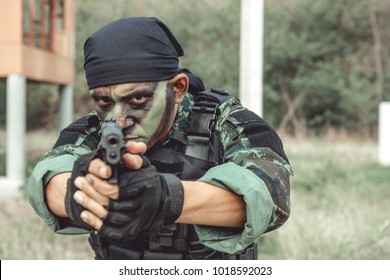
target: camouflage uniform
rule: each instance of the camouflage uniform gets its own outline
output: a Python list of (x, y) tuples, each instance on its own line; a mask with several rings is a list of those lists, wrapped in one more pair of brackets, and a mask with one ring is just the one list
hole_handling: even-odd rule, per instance
[[(215, 250), (231, 254), (240, 252), (256, 241), (262, 234), (280, 227), (287, 219), (290, 213), (289, 176), (293, 173), (282, 148), (278, 153), (271, 149), (272, 145), (256, 145), (262, 143), (276, 141), (281, 144), (280, 139), (272, 129), (258, 117), (251, 118), (254, 114), (243, 107), (236, 98), (232, 98), (220, 105), (219, 109), (221, 113), (216, 124), (216, 128), (220, 133), (221, 139), (220, 148), (220, 165), (211, 168), (200, 180), (231, 191), (242, 196), (246, 203), (246, 210), (247, 220), (244, 228), (240, 231), (230, 228), (194, 225), (199, 239), (202, 244)], [(98, 142), (91, 135), (100, 129), (100, 124), (89, 128), (87, 135), (80, 135), (75, 144), (69, 144), (58, 147), (48, 152), (43, 160), (38, 163), (33, 172), (28, 183), (27, 191), (30, 202), (37, 213), (49, 226), (55, 233), (70, 234), (86, 233), (85, 230), (72, 226), (69, 219), (56, 217), (47, 208), (44, 197), (44, 187), (53, 176), (63, 172), (70, 172), (73, 166), (73, 162), (81, 155), (89, 152), (96, 147)], [(178, 141), (186, 145), (186, 132), (189, 126), (188, 118), (194, 101), (191, 94), (187, 94), (179, 108), (173, 128), (169, 135), (169, 139), (162, 145), (169, 146), (169, 141)], [(267, 135), (268, 139), (261, 139), (263, 130), (268, 131)]]

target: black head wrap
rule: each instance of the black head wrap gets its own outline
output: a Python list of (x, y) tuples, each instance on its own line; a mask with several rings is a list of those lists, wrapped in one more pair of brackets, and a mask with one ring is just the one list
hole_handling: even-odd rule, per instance
[(93, 33), (86, 41), (84, 45), (84, 54), (85, 58), (84, 65), (85, 72), (89, 89), (108, 85), (132, 82), (143, 82), (167, 80), (179, 73), (178, 63), (179, 63), (178, 57), (183, 55), (184, 53), (179, 43), (166, 25), (157, 18), (149, 17), (135, 17), (133, 18), (125, 18), (112, 22)]

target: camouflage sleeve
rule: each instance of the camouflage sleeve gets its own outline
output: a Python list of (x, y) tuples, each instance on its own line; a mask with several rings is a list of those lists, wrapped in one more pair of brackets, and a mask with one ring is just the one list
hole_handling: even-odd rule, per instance
[(234, 229), (215, 227), (196, 226), (197, 233), (201, 242), (211, 248), (229, 253), (238, 253), (254, 242), (264, 233), (278, 228), (288, 219), (290, 211), (290, 190), (289, 177), (292, 173), (290, 165), (284, 152), (282, 142), (273, 129), (259, 117), (241, 106), (235, 98), (220, 105), (221, 115), (217, 124), (217, 129), (220, 133), (222, 149), (221, 156), (222, 164), (209, 170), (200, 180), (232, 191), (242, 196), (246, 203), (247, 219), (244, 229), (238, 232)]
[(87, 125), (82, 127), (80, 119), (62, 131), (53, 149), (46, 153), (45, 158), (38, 162), (32, 172), (27, 184), (27, 195), (30, 203), (35, 211), (47, 224), (54, 232), (64, 234), (76, 234), (85, 233), (86, 231), (72, 226), (67, 218), (59, 218), (51, 213), (46, 204), (44, 194), (44, 190), (50, 179), (59, 174), (72, 171), (74, 162), (78, 157), (91, 151), (97, 143), (95, 137), (90, 133), (99, 130)]

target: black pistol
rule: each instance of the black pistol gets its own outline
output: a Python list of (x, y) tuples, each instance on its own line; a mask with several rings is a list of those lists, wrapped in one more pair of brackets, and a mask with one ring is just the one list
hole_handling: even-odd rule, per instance
[(125, 151), (125, 145), (122, 130), (118, 124), (114, 121), (106, 121), (102, 123), (101, 132), (101, 138), (98, 147), (98, 149), (102, 156), (103, 161), (111, 167), (112, 171), (111, 177), (108, 180), (109, 183), (114, 184), (118, 184), (118, 171), (119, 167), (122, 162), (122, 156)]

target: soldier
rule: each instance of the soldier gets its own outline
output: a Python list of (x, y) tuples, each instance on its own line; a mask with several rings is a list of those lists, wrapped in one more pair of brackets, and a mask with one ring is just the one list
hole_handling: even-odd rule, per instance
[[(97, 110), (78, 120), (62, 131), (55, 145), (35, 167), (27, 187), (30, 203), (54, 232), (65, 234), (90, 233), (89, 241), (98, 259), (257, 259), (256, 242), (260, 236), (279, 227), (288, 219), (290, 211), (289, 178), (292, 172), (281, 141), (273, 129), (261, 118), (241, 105), (239, 100), (218, 89), (206, 90), (201, 80), (189, 71), (178, 67), (178, 58), (184, 54), (181, 46), (166, 25), (156, 18), (135, 17), (120, 19), (100, 28), (86, 40), (84, 47), (85, 60), (84, 67), (90, 93)], [(95, 151), (99, 143), (101, 123), (111, 119), (121, 126), (126, 144), (122, 164), (118, 171), (118, 182), (113, 184), (108, 182), (113, 170)]]

